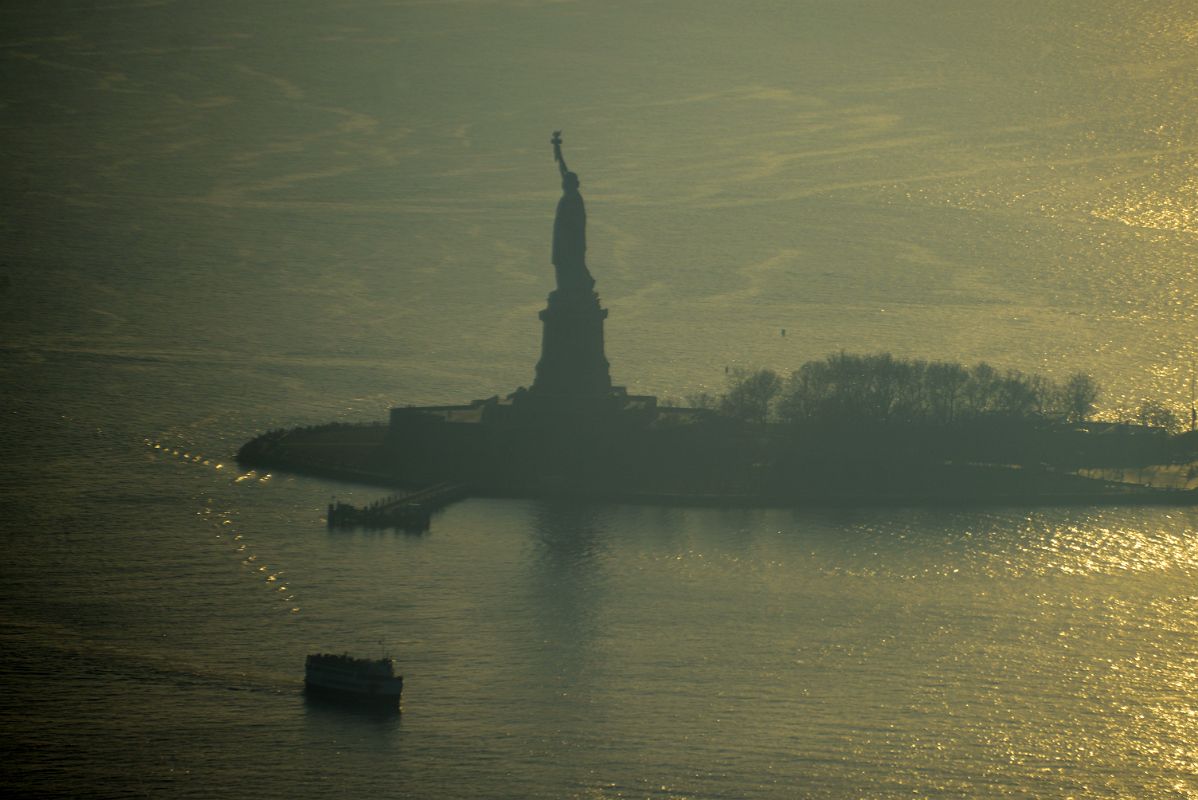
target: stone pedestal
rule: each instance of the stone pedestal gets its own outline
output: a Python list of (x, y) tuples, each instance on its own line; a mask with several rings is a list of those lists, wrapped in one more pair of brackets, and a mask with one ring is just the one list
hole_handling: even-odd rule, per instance
[(606, 398), (610, 395), (612, 387), (608, 362), (605, 357), (603, 325), (608, 312), (600, 307), (598, 296), (594, 291), (579, 289), (565, 290), (559, 289), (549, 294), (547, 307), (539, 313), (543, 326), (542, 351), (531, 392), (542, 399), (580, 400)]

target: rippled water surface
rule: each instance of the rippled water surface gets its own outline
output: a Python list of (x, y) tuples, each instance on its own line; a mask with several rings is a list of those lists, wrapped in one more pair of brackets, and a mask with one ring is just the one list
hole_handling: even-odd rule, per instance
[[(539, 349), (538, 311), (552, 283), (548, 239), (558, 187), (547, 135), (560, 127), (589, 210), (589, 262), (609, 315), (606, 340), (615, 382), (666, 398), (719, 389), (727, 366), (793, 367), (841, 348), (1098, 377), (1104, 415), (1117, 418), (1153, 397), (1187, 413), (1198, 343), (1194, 109), (1198, 10), (1191, 2), (641, 2), (73, 3), (55, 0), (1, 9), (0, 359), (4, 563), (0, 572), (0, 782), (30, 796), (761, 798), (804, 797), (1198, 797), (1198, 514), (1188, 509), (724, 510), (470, 499), (443, 512), (426, 535), (326, 531), (321, 514), (330, 497), (369, 502), (376, 489), (239, 470), (232, 458), (240, 442), (267, 428), (341, 420), (382, 420), (392, 404), (460, 402), (528, 384)], [(375, 652), (381, 641), (398, 656), (407, 680), (403, 716), (371, 715), (305, 702), (299, 691), (303, 655), (317, 649)]]

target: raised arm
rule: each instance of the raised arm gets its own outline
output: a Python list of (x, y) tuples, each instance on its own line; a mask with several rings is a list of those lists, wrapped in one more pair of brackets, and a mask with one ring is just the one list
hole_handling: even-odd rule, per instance
[(558, 130), (553, 133), (551, 140), (554, 150), (554, 160), (558, 163), (560, 174), (564, 177), (568, 171), (566, 163), (562, 154), (561, 147), (562, 140), (561, 135), (561, 130)]

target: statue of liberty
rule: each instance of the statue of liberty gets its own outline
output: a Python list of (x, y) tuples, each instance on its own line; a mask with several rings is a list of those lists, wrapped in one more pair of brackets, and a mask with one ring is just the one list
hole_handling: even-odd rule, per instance
[(579, 191), (580, 182), (576, 173), (569, 171), (561, 151), (561, 130), (554, 132), (551, 142), (554, 148), (554, 157), (559, 166), (562, 182), (563, 194), (557, 205), (553, 233), (552, 257), (558, 290), (569, 291), (591, 291), (595, 283), (585, 263), (586, 239), (586, 214), (583, 199)]

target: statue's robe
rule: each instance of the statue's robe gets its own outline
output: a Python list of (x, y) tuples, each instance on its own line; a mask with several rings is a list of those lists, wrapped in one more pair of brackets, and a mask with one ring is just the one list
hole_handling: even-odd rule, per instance
[(591, 290), (594, 282), (585, 263), (586, 241), (586, 215), (582, 196), (575, 187), (564, 191), (557, 206), (554, 223), (552, 253), (552, 262), (555, 269), (558, 290)]

